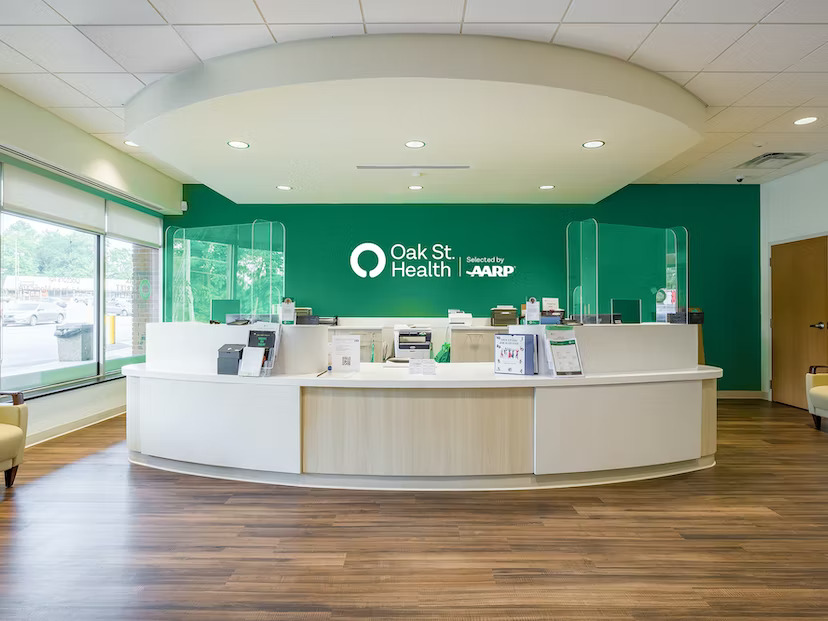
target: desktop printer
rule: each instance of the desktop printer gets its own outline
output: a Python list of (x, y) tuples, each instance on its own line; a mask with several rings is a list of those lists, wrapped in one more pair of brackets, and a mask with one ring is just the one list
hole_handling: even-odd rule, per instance
[(427, 359), (431, 358), (432, 336), (432, 331), (428, 328), (413, 328), (402, 327), (394, 329), (395, 341), (395, 358), (402, 358)]

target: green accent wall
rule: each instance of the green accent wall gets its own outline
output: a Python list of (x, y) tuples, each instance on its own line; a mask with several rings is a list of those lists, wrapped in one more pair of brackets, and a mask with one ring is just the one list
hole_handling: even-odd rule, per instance
[[(484, 317), (495, 304), (521, 304), (527, 296), (556, 297), (566, 304), (566, 226), (570, 221), (594, 218), (600, 223), (662, 227), (685, 226), (689, 233), (689, 304), (705, 311), (704, 333), (707, 362), (724, 368), (721, 390), (760, 390), (759, 255), (759, 186), (728, 185), (630, 185), (595, 205), (509, 205), (487, 204), (461, 205), (238, 205), (203, 185), (184, 185), (184, 197), (190, 209), (182, 216), (165, 218), (165, 226), (190, 227), (245, 223), (260, 219), (281, 221), (286, 227), (286, 292), (301, 306), (311, 306), (319, 316), (445, 317), (448, 308), (460, 308)], [(359, 278), (349, 267), (350, 252), (361, 242), (375, 242), (388, 254), (393, 243), (408, 246), (446, 244), (451, 247), (452, 278), (410, 278), (391, 275), (392, 256), (385, 270), (377, 278)], [(465, 272), (473, 267), (464, 261), (468, 256), (503, 257), (505, 265), (515, 266), (515, 272), (507, 278), (468, 277)], [(376, 264), (376, 260), (366, 253), (359, 265), (368, 270)], [(170, 283), (169, 261), (165, 261), (165, 283)], [(457, 257), (463, 259), (462, 274), (457, 276)], [(169, 302), (169, 285), (164, 293)]]

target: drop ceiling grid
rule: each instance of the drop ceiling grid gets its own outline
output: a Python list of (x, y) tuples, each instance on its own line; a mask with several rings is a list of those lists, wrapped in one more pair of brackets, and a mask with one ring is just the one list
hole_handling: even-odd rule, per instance
[[(507, 36), (572, 46), (608, 54), (660, 71), (712, 106), (706, 134), (718, 134), (715, 150), (706, 147), (646, 176), (642, 181), (667, 182), (681, 178), (704, 182), (723, 179), (730, 169), (720, 168), (715, 176), (709, 173), (717, 161), (731, 161), (730, 154), (762, 150), (775, 144), (807, 146), (817, 150), (814, 161), (828, 153), (811, 134), (826, 132), (822, 127), (795, 127), (787, 122), (828, 106), (828, 1), (796, 0), (476, 0), (3, 0), (0, 4), (0, 84), (131, 154), (144, 155), (123, 145), (123, 106), (139, 89), (162, 76), (221, 54), (297, 39), (385, 32), (440, 32)], [(720, 136), (739, 136), (722, 144)], [(780, 175), (771, 171), (757, 181)]]

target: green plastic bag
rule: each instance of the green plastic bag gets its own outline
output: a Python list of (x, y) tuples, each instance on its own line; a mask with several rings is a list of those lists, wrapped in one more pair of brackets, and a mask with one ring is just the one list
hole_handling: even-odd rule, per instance
[(444, 343), (438, 353), (434, 356), (434, 360), (438, 363), (450, 363), (450, 343)]

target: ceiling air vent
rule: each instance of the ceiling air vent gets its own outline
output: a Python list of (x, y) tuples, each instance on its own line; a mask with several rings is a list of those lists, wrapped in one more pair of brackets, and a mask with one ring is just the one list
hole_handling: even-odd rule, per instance
[(779, 169), (791, 164), (802, 160), (813, 155), (809, 153), (793, 152), (769, 152), (754, 158), (736, 167), (738, 169)]

